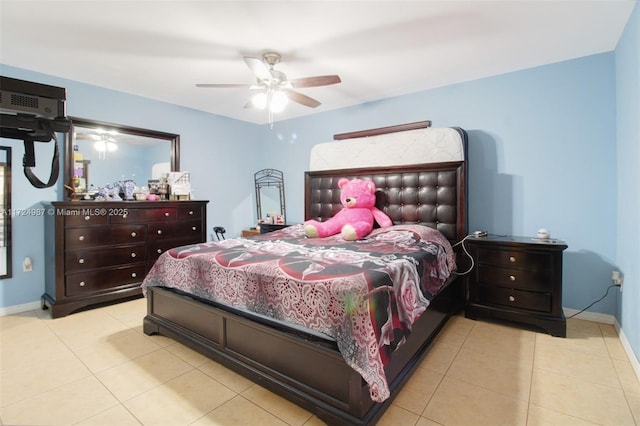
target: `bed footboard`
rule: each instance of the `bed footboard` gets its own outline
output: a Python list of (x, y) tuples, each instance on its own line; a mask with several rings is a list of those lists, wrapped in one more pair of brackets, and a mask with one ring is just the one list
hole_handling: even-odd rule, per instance
[[(457, 285), (452, 284), (436, 300), (431, 308), (427, 310), (415, 324), (410, 338), (394, 355), (393, 360), (386, 368), (388, 382), (393, 396), (383, 403), (374, 403), (370, 398), (368, 388), (361, 376), (347, 365), (334, 345), (307, 339), (302, 336), (273, 328), (215, 306), (165, 288), (151, 287), (147, 291), (148, 313), (144, 320), (144, 334), (160, 334), (174, 339), (243, 375), (258, 384), (280, 395), (313, 413), (329, 424), (374, 424), (382, 414), (428, 349), (431, 342), (453, 311), (461, 308)], [(323, 368), (312, 368), (319, 365)]]

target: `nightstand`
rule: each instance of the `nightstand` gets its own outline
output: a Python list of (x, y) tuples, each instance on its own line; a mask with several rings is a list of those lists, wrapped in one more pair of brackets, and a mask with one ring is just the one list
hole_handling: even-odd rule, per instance
[(254, 229), (250, 229), (246, 230), (246, 229), (241, 231), (241, 237), (245, 238), (247, 237), (256, 236), (260, 235), (260, 230)]
[(566, 337), (566, 322), (562, 308), (562, 274), (563, 252), (568, 246), (562, 241), (553, 239), (545, 240), (523, 237), (470, 237), (464, 241), (476, 265), (466, 279), (467, 287), (467, 303), (464, 316), (473, 319), (484, 317), (517, 322), (535, 326), (554, 336)]
[(273, 224), (261, 223), (260, 226), (260, 233), (263, 234), (268, 233), (285, 228), (291, 226), (290, 224)]

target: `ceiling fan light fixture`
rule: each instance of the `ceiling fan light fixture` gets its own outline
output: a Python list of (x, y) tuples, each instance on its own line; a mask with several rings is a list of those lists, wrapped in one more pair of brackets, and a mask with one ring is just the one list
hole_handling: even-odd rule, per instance
[(251, 101), (253, 106), (261, 110), (266, 108), (267, 106), (267, 94), (264, 92), (262, 92), (257, 94), (253, 97)]
[(289, 100), (287, 94), (281, 91), (277, 91), (273, 93), (270, 104), (270, 108), (273, 113), (278, 113), (282, 112), (287, 105)]

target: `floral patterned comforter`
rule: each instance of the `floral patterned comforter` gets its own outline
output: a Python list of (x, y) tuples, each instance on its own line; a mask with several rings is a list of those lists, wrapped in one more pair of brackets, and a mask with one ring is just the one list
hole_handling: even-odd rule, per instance
[(249, 239), (234, 239), (177, 247), (162, 254), (142, 283), (144, 292), (149, 285), (174, 288), (201, 298), (247, 310), (318, 331), (334, 338), (345, 362), (363, 376), (369, 387), (372, 400), (380, 402), (389, 398), (389, 390), (384, 371), (384, 367), (392, 353), (410, 333), (412, 324), (428, 307), (433, 297), (441, 291), (455, 267), (454, 253), (447, 239), (436, 230), (421, 225), (397, 225), (373, 230), (366, 239), (350, 242), (344, 240), (338, 235), (326, 238), (306, 238), (301, 224)]

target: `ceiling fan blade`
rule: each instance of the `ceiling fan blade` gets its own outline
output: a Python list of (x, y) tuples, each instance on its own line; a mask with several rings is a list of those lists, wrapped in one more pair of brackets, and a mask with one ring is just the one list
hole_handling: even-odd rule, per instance
[(301, 78), (297, 79), (289, 80), (293, 88), (301, 88), (323, 86), (335, 84), (342, 82), (338, 75), (326, 75), (324, 76), (320, 76)]
[(259, 79), (267, 82), (271, 80), (271, 74), (268, 66), (260, 59), (252, 57), (244, 57), (245, 62), (255, 75)]
[(290, 100), (308, 107), (314, 108), (318, 107), (322, 103), (301, 93), (290, 90), (286, 90), (287, 93)]
[(250, 88), (253, 86), (246, 84), (210, 84), (203, 83), (199, 84), (196, 84), (196, 87), (207, 88)]

